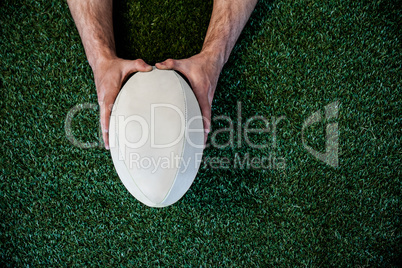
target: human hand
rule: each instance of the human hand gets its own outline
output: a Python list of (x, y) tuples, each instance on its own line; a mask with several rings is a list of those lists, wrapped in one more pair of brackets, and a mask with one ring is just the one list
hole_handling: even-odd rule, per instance
[(138, 71), (144, 72), (152, 70), (152, 66), (145, 63), (142, 59), (132, 60), (126, 60), (115, 57), (113, 58), (97, 62), (93, 70), (99, 105), (100, 107), (100, 119), (102, 134), (106, 149), (109, 149), (109, 123), (112, 107), (117, 96), (124, 82), (128, 77), (131, 74)]
[(219, 64), (214, 58), (205, 53), (202, 52), (189, 58), (180, 60), (168, 59), (163, 62), (155, 64), (157, 68), (162, 70), (171, 69), (175, 70), (183, 74), (189, 81), (200, 106), (201, 112), (203, 116), (204, 136), (204, 145), (206, 143), (211, 124), (211, 112), (212, 102), (220, 73), (223, 66), (223, 64)]

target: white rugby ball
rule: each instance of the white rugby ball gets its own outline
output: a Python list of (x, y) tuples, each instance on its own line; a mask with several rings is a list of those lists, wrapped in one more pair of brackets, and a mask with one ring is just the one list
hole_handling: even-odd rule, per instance
[(204, 145), (204, 133), (202, 117), (199, 105), (191, 88), (179, 74), (172, 70), (160, 70), (155, 68), (149, 72), (138, 72), (129, 79), (122, 88), (115, 101), (111, 115), (109, 129), (109, 142), (111, 154), (115, 168), (122, 182), (130, 193), (138, 200), (148, 206), (155, 207), (163, 207), (168, 206), (176, 202), (187, 192), (196, 176), (201, 162)]

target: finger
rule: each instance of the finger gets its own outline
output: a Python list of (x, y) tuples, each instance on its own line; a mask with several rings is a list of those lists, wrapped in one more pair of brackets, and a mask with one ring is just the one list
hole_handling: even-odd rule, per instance
[(205, 97), (200, 97), (196, 95), (201, 111), (203, 119), (203, 125), (205, 134), (210, 132), (211, 118), (211, 106), (209, 103), (207, 98)]
[(206, 145), (207, 140), (210, 130), (211, 121), (209, 116), (209, 118), (205, 116), (203, 116), (204, 133), (204, 145)]
[(102, 135), (105, 145), (105, 147), (108, 151), (109, 149), (109, 126), (110, 116), (111, 110), (113, 103), (106, 101), (102, 101), (104, 102), (100, 102), (100, 119), (101, 123)]
[(155, 64), (155, 66), (159, 69), (165, 70), (169, 69), (172, 69), (174, 65), (174, 60), (172, 59), (168, 59), (162, 62), (158, 63)]
[(104, 142), (105, 148), (106, 150), (110, 150), (109, 143), (109, 133), (107, 132), (102, 132), (102, 137)]
[(156, 63), (156, 67), (159, 69), (167, 70), (170, 69), (176, 70), (184, 73), (182, 62), (181, 60), (168, 59), (163, 62), (159, 63)]
[(211, 130), (211, 109), (210, 108), (202, 110), (203, 117), (204, 135), (204, 143), (205, 145), (209, 134)]
[(204, 133), (206, 133), (206, 134), (210, 133), (210, 129), (211, 123), (210, 116), (204, 116), (203, 114), (203, 121)]

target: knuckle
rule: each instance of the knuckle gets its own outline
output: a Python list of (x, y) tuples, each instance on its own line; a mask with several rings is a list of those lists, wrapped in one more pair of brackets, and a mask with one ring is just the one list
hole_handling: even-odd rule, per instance
[(145, 62), (145, 61), (141, 59), (138, 59), (134, 60), (135, 63), (140, 64), (144, 64)]
[(172, 65), (172, 67), (175, 63), (176, 62), (172, 59), (167, 59), (166, 62), (167, 65)]

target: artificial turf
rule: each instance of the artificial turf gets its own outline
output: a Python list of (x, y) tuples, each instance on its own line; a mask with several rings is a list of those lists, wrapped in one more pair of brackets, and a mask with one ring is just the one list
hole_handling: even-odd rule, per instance
[[(1, 90), (0, 263), (7, 266), (115, 266), (146, 267), (152, 266), (283, 267), (298, 266), (321, 267), (396, 267), (401, 265), (401, 63), (401, 10), (395, 1), (308, 1), (260, 1), (221, 74), (213, 105), (213, 116), (225, 115), (233, 119), (234, 128), (246, 126), (246, 119), (256, 115), (271, 119), (283, 118), (277, 125), (276, 146), (260, 149), (247, 146), (244, 135), (235, 131), (233, 145), (222, 148), (210, 147), (206, 149), (202, 166), (192, 187), (178, 203), (163, 209), (149, 208), (136, 201), (123, 186), (114, 169), (109, 152), (99, 146), (86, 149), (77, 148), (67, 139), (64, 127), (67, 114), (76, 104), (97, 104), (95, 87), (79, 36), (65, 1), (6, 1), (0, 3), (1, 42), (0, 46)], [(191, 56), (200, 50), (212, 10), (212, 1), (144, 1), (115, 1), (114, 14), (118, 55), (127, 58), (141, 58), (152, 64), (169, 57), (180, 58)], [(317, 151), (325, 152), (325, 125), (337, 122), (339, 130), (339, 166), (334, 168), (318, 160), (307, 151), (302, 141), (302, 123), (316, 111), (321, 111), (324, 119), (324, 107), (336, 101), (340, 104), (338, 117), (331, 121), (322, 120), (303, 133), (307, 143)], [(99, 141), (98, 110), (84, 109), (73, 118), (73, 135), (88, 144)], [(282, 160), (282, 165), (260, 168), (233, 166), (212, 169), (214, 157), (262, 157), (270, 155)], [(249, 135), (253, 143), (270, 144), (273, 133)], [(231, 138), (227, 131), (215, 136), (221, 145)], [(227, 121), (213, 120), (212, 130), (227, 127)], [(236, 117), (241, 106), (242, 122)]]

